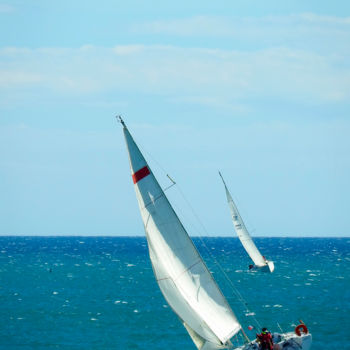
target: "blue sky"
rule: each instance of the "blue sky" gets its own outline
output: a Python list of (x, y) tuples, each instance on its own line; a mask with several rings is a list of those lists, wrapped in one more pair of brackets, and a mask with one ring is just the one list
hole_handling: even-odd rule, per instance
[[(163, 187), (170, 183), (165, 174), (169, 174), (180, 184), (167, 192), (190, 234), (231, 235), (233, 230), (223, 187), (216, 170), (221, 171), (248, 227), (254, 236), (349, 236), (350, 118), (350, 3), (346, 1), (177, 1), (127, 1), (12, 1), (0, 3), (0, 235), (143, 235), (143, 229), (131, 180), (122, 131), (113, 116), (121, 113)], [(201, 221), (192, 218), (192, 207)], [(179, 190), (184, 193), (191, 206), (183, 199)]]

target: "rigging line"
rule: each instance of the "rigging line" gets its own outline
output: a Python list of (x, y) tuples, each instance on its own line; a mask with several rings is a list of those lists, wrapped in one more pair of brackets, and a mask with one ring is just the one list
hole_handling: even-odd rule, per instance
[(177, 276), (176, 277), (175, 279), (174, 277), (174, 281), (176, 281), (185, 273), (190, 270), (195, 266), (201, 262), (200, 258), (199, 260), (198, 260), (190, 266), (183, 271)]
[[(199, 236), (201, 242), (222, 273), (228, 282), (232, 289), (232, 291), (237, 295), (238, 299), (247, 310), (250, 314), (250, 310), (248, 308), (248, 302), (244, 299), (220, 264), (204, 242), (202, 238), (201, 231), (197, 229)], [(149, 152), (143, 147), (139, 145), (139, 147), (142, 151), (142, 153), (146, 153), (173, 183), (169, 188), (176, 184), (171, 177), (167, 173), (164, 167), (154, 158), (150, 152)], [(179, 185), (177, 183), (177, 187), (179, 192), (191, 210), (194, 216), (202, 227), (205, 233), (209, 236), (208, 232), (198, 216), (184, 195)], [(253, 314), (253, 319), (260, 329), (262, 327)]]
[[(170, 177), (165, 169), (161, 164), (152, 154), (152, 153), (147, 150), (142, 144), (142, 143), (137, 142), (137, 146), (141, 152), (143, 154), (147, 154), (147, 157), (151, 159), (160, 170), (169, 178), (172, 183), (171, 185), (164, 190), (163, 191), (170, 188), (171, 187), (177, 183)], [(136, 143), (136, 140), (134, 136), (133, 138)], [(117, 118), (117, 119), (121, 116), (116, 116)], [(150, 163), (148, 162), (150, 161), (146, 160), (147, 163)], [(152, 167), (153, 169), (153, 166)]]
[(277, 323), (276, 321), (277, 325), (281, 331), (283, 334), (284, 332), (282, 328), (278, 322)]
[[(198, 237), (209, 255), (217, 266), (225, 278), (228, 282), (233, 292), (236, 296), (238, 300), (244, 307), (244, 313), (252, 313), (249, 309), (247, 301), (243, 297), (235, 286), (230, 278), (224, 270), (220, 263), (219, 263), (206, 244), (202, 238), (202, 231), (191, 222), (191, 225), (199, 235)], [(184, 195), (178, 185), (178, 189), (181, 195), (191, 210), (193, 215), (194, 215), (201, 226), (203, 231), (205, 231), (207, 235), (209, 235), (205, 227), (194, 210), (191, 206), (189, 202)], [(255, 314), (253, 313), (253, 321), (257, 326), (261, 328), (261, 326), (257, 319), (254, 316)], [(184, 217), (188, 217), (183, 214), (182, 210), (175, 205), (176, 208), (181, 212)]]
[(152, 154), (143, 147), (138, 144), (138, 146), (142, 151), (143, 155), (144, 153), (148, 155), (148, 157), (152, 159), (152, 160), (166, 175), (173, 183), (175, 183), (168, 174), (164, 167), (160, 164), (160, 162), (156, 160), (156, 158), (152, 156)]
[(172, 184), (163, 189), (163, 192), (167, 191), (169, 189), (175, 185), (176, 185), (176, 183), (172, 183)]
[[(149, 158), (153, 159), (152, 160), (155, 164), (168, 178), (172, 183), (163, 189), (162, 189), (164, 193), (166, 191), (175, 185), (177, 184), (167, 172), (163, 166), (161, 165), (159, 161), (157, 161), (155, 157), (153, 157), (151, 153), (147, 151), (144, 147), (139, 145), (138, 147), (139, 147), (143, 154), (147, 154)], [(148, 164), (148, 161), (147, 162)], [(153, 166), (152, 167), (153, 169)]]
[(154, 205), (155, 202), (162, 197), (165, 196), (164, 191), (163, 189), (163, 193), (162, 193), (156, 197), (152, 199), (151, 200), (151, 201), (146, 204), (142, 207), (142, 210), (146, 208), (152, 204)]
[[(244, 308), (242, 311), (246, 314), (247, 313), (253, 313), (249, 309), (246, 301), (239, 292), (233, 283), (230, 278), (225, 272), (220, 264), (215, 257), (211, 252), (206, 244), (201, 237), (203, 237), (202, 230), (207, 231), (196, 214), (186, 198), (181, 191), (181, 190), (178, 186), (178, 190), (187, 204), (190, 208), (193, 213), (192, 214), (197, 217), (197, 221), (202, 225), (203, 229), (198, 228), (189, 218), (182, 210), (179, 206), (174, 203), (172, 205), (181, 216), (188, 220), (188, 224), (198, 233), (198, 237), (209, 255), (214, 262), (218, 266), (224, 277), (228, 281), (234, 295), (238, 298), (233, 300), (240, 302)], [(254, 317), (255, 313), (252, 314), (253, 318), (252, 322), (260, 328), (261, 326), (257, 319)], [(227, 299), (233, 299), (228, 297)]]
[[(242, 296), (229, 277), (221, 265), (209, 249), (203, 240), (201, 234), (199, 237), (201, 242), (211, 257), (219, 268), (219, 269), (224, 276), (235, 293), (239, 300), (244, 306), (247, 310), (249, 314), (250, 312), (247, 301), (242, 297)], [(189, 202), (184, 195), (179, 185), (177, 185), (177, 187), (181, 195), (191, 210), (193, 214), (199, 223), (206, 234), (209, 235), (205, 227), (198, 216)], [(254, 315), (252, 315), (254, 320), (260, 329), (262, 327)]]

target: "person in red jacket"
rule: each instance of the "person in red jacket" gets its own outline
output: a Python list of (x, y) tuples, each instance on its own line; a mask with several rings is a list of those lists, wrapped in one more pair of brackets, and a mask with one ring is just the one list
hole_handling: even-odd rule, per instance
[(262, 328), (262, 330), (261, 334), (257, 334), (257, 339), (260, 345), (260, 349), (263, 350), (273, 350), (273, 342), (271, 334), (267, 329), (268, 328)]

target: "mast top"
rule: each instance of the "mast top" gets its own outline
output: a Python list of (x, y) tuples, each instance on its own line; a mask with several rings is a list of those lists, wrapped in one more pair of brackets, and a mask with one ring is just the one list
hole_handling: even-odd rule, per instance
[(219, 174), (224, 184), (225, 188), (227, 187), (222, 175), (220, 171), (218, 171)]
[(122, 124), (123, 127), (127, 127), (126, 126), (121, 116), (122, 115), (117, 115), (116, 117), (118, 121)]

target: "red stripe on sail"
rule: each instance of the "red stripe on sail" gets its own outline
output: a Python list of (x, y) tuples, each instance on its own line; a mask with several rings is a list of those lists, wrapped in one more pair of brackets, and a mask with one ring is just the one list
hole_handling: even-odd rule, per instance
[(142, 179), (150, 174), (150, 172), (147, 166), (144, 167), (137, 171), (132, 175), (132, 177), (134, 184), (135, 184)]

